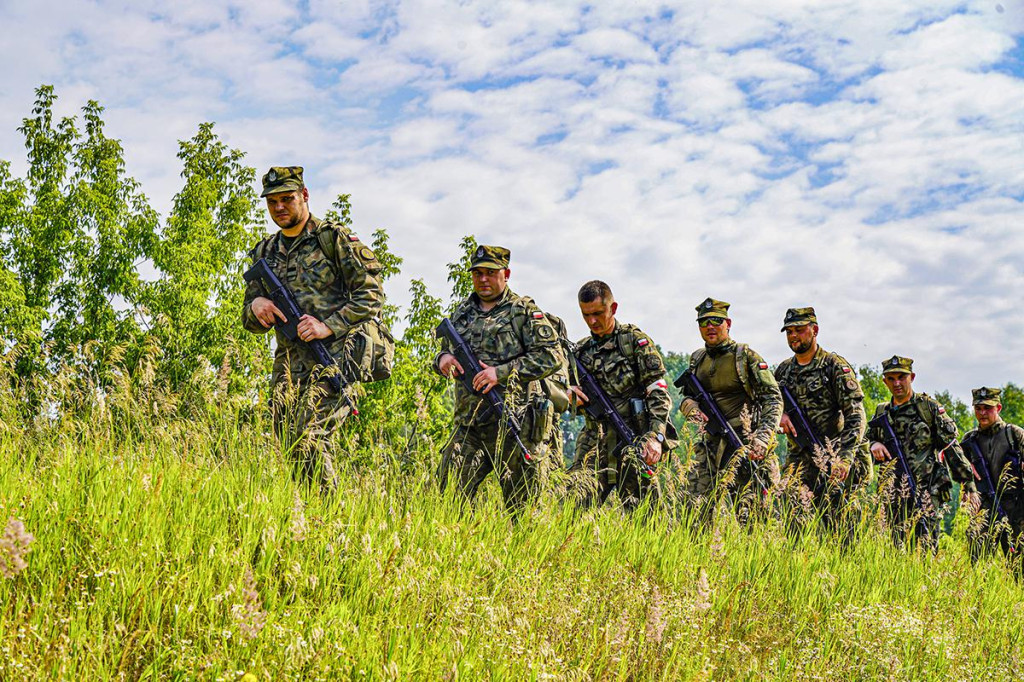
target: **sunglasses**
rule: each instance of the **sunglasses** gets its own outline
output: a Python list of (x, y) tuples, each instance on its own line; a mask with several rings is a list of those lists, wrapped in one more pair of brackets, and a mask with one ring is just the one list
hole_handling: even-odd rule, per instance
[(711, 326), (718, 326), (722, 325), (726, 321), (722, 318), (705, 318), (697, 322), (700, 328), (705, 328)]

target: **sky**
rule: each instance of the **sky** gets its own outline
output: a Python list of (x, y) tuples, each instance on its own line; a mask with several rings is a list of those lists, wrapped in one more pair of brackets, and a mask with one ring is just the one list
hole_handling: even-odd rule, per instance
[(574, 298), (580, 285), (593, 278), (609, 282), (619, 303), (619, 320), (638, 324), (665, 350), (689, 352), (701, 345), (693, 308), (708, 296), (732, 302), (733, 334), (775, 364), (790, 354), (779, 328), (787, 308), (811, 305), (818, 311), (821, 344), (860, 366), (898, 354), (914, 357), (918, 390), (950, 390), (966, 400), (972, 387), (1024, 382), (1024, 319), (1019, 306), (1024, 287), (1024, 0), (953, 2), (942, 0), (724, 0), (692, 2), (458, 1), (215, 1), (0, 0), (0, 56), (8, 66), (0, 83), (0, 156), (23, 174), (26, 154), (18, 128), (41, 84), (55, 85), (60, 114), (75, 115), (90, 98), (105, 106), (106, 133), (124, 144), (127, 169), (164, 217), (180, 185), (177, 146), (206, 121), (261, 174), (271, 165), (304, 165), (313, 214), (322, 215), (340, 192), (352, 193), (355, 228), (365, 238), (382, 226), (405, 263), (387, 293), (398, 304), (408, 303), (408, 280), (422, 278), (433, 295), (448, 298), (445, 264), (456, 259), (463, 234), (512, 249), (512, 288), (565, 319), (574, 339), (587, 333)]

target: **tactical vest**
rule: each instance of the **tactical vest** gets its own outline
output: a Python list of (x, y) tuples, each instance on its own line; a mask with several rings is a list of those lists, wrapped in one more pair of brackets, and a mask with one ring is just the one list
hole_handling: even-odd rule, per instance
[[(750, 375), (750, 369), (747, 360), (747, 352), (749, 348), (748, 344), (741, 343), (737, 343), (735, 355), (737, 373), (742, 387), (754, 406), (756, 406), (756, 395)], [(706, 348), (699, 348), (691, 354), (690, 363), (690, 368), (695, 374), (700, 365), (708, 354)]]

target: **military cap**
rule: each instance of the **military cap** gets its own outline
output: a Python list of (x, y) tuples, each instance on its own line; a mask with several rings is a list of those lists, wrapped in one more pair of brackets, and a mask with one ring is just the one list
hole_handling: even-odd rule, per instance
[(1001, 388), (982, 387), (977, 389), (972, 390), (973, 405), (978, 405), (997, 406), (1001, 404)]
[(713, 299), (709, 297), (696, 307), (698, 321), (702, 319), (712, 317), (728, 319), (728, 311), (730, 304), (726, 302)]
[(303, 174), (303, 167), (299, 166), (294, 166), (290, 167), (271, 167), (267, 173), (262, 177), (263, 189), (260, 196), (265, 197), (270, 194), (304, 189)]
[(496, 246), (480, 245), (475, 251), (471, 260), (470, 269), (479, 267), (483, 268), (503, 270), (509, 268), (510, 256), (510, 251), (504, 247)]
[(883, 374), (890, 373), (900, 373), (913, 374), (913, 359), (895, 355), (882, 362)]
[(779, 331), (785, 332), (787, 328), (804, 326), (810, 324), (817, 324), (817, 319), (813, 307), (803, 307), (801, 308), (791, 308), (787, 310), (784, 320), (783, 328)]

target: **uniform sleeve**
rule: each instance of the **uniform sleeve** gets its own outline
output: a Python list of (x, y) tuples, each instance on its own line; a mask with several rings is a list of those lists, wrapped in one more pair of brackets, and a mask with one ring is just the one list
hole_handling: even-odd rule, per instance
[(843, 417), (843, 428), (839, 436), (839, 455), (842, 460), (852, 465), (864, 440), (866, 425), (866, 413), (863, 405), (864, 395), (855, 373), (850, 365), (843, 358), (836, 356), (833, 365), (833, 378), (837, 391), (838, 404)]
[(754, 394), (754, 401), (758, 408), (759, 416), (751, 439), (756, 440), (766, 446), (774, 440), (776, 431), (779, 427), (783, 410), (783, 401), (778, 384), (768, 365), (761, 356), (752, 350), (747, 349), (747, 364)]
[(338, 247), (337, 256), (338, 276), (343, 280), (347, 297), (345, 304), (324, 321), (336, 337), (341, 337), (348, 333), (352, 328), (377, 316), (383, 308), (385, 298), (382, 283), (379, 276), (381, 267), (373, 251), (353, 235), (349, 235), (342, 241), (335, 232), (334, 238)]
[(561, 355), (556, 331), (537, 306), (527, 299), (513, 304), (513, 316), (524, 316), (520, 332), (520, 341), (525, 350), (523, 354), (507, 362), (496, 366), (497, 377), (500, 384), (506, 384), (513, 371), (517, 373), (520, 381), (524, 383), (541, 379), (553, 373), (560, 367)]
[(638, 330), (634, 335), (634, 341), (637, 345), (636, 360), (639, 383), (643, 390), (645, 408), (648, 415), (649, 426), (651, 433), (665, 435), (672, 407), (672, 401), (668, 390), (663, 359), (651, 339)]
[(953, 480), (963, 484), (964, 491), (969, 492), (976, 490), (972, 468), (958, 439), (958, 429), (954, 421), (937, 402), (930, 400), (935, 419), (935, 425), (933, 443), (936, 452), (942, 452)]
[[(243, 328), (250, 332), (263, 334), (270, 331), (273, 327), (265, 327), (261, 324), (252, 311), (252, 304), (255, 298), (266, 295), (259, 281), (254, 280), (246, 283), (243, 301), (243, 307), (241, 316)], [(251, 264), (255, 264), (257, 251), (259, 247), (258, 246), (249, 253)]]

